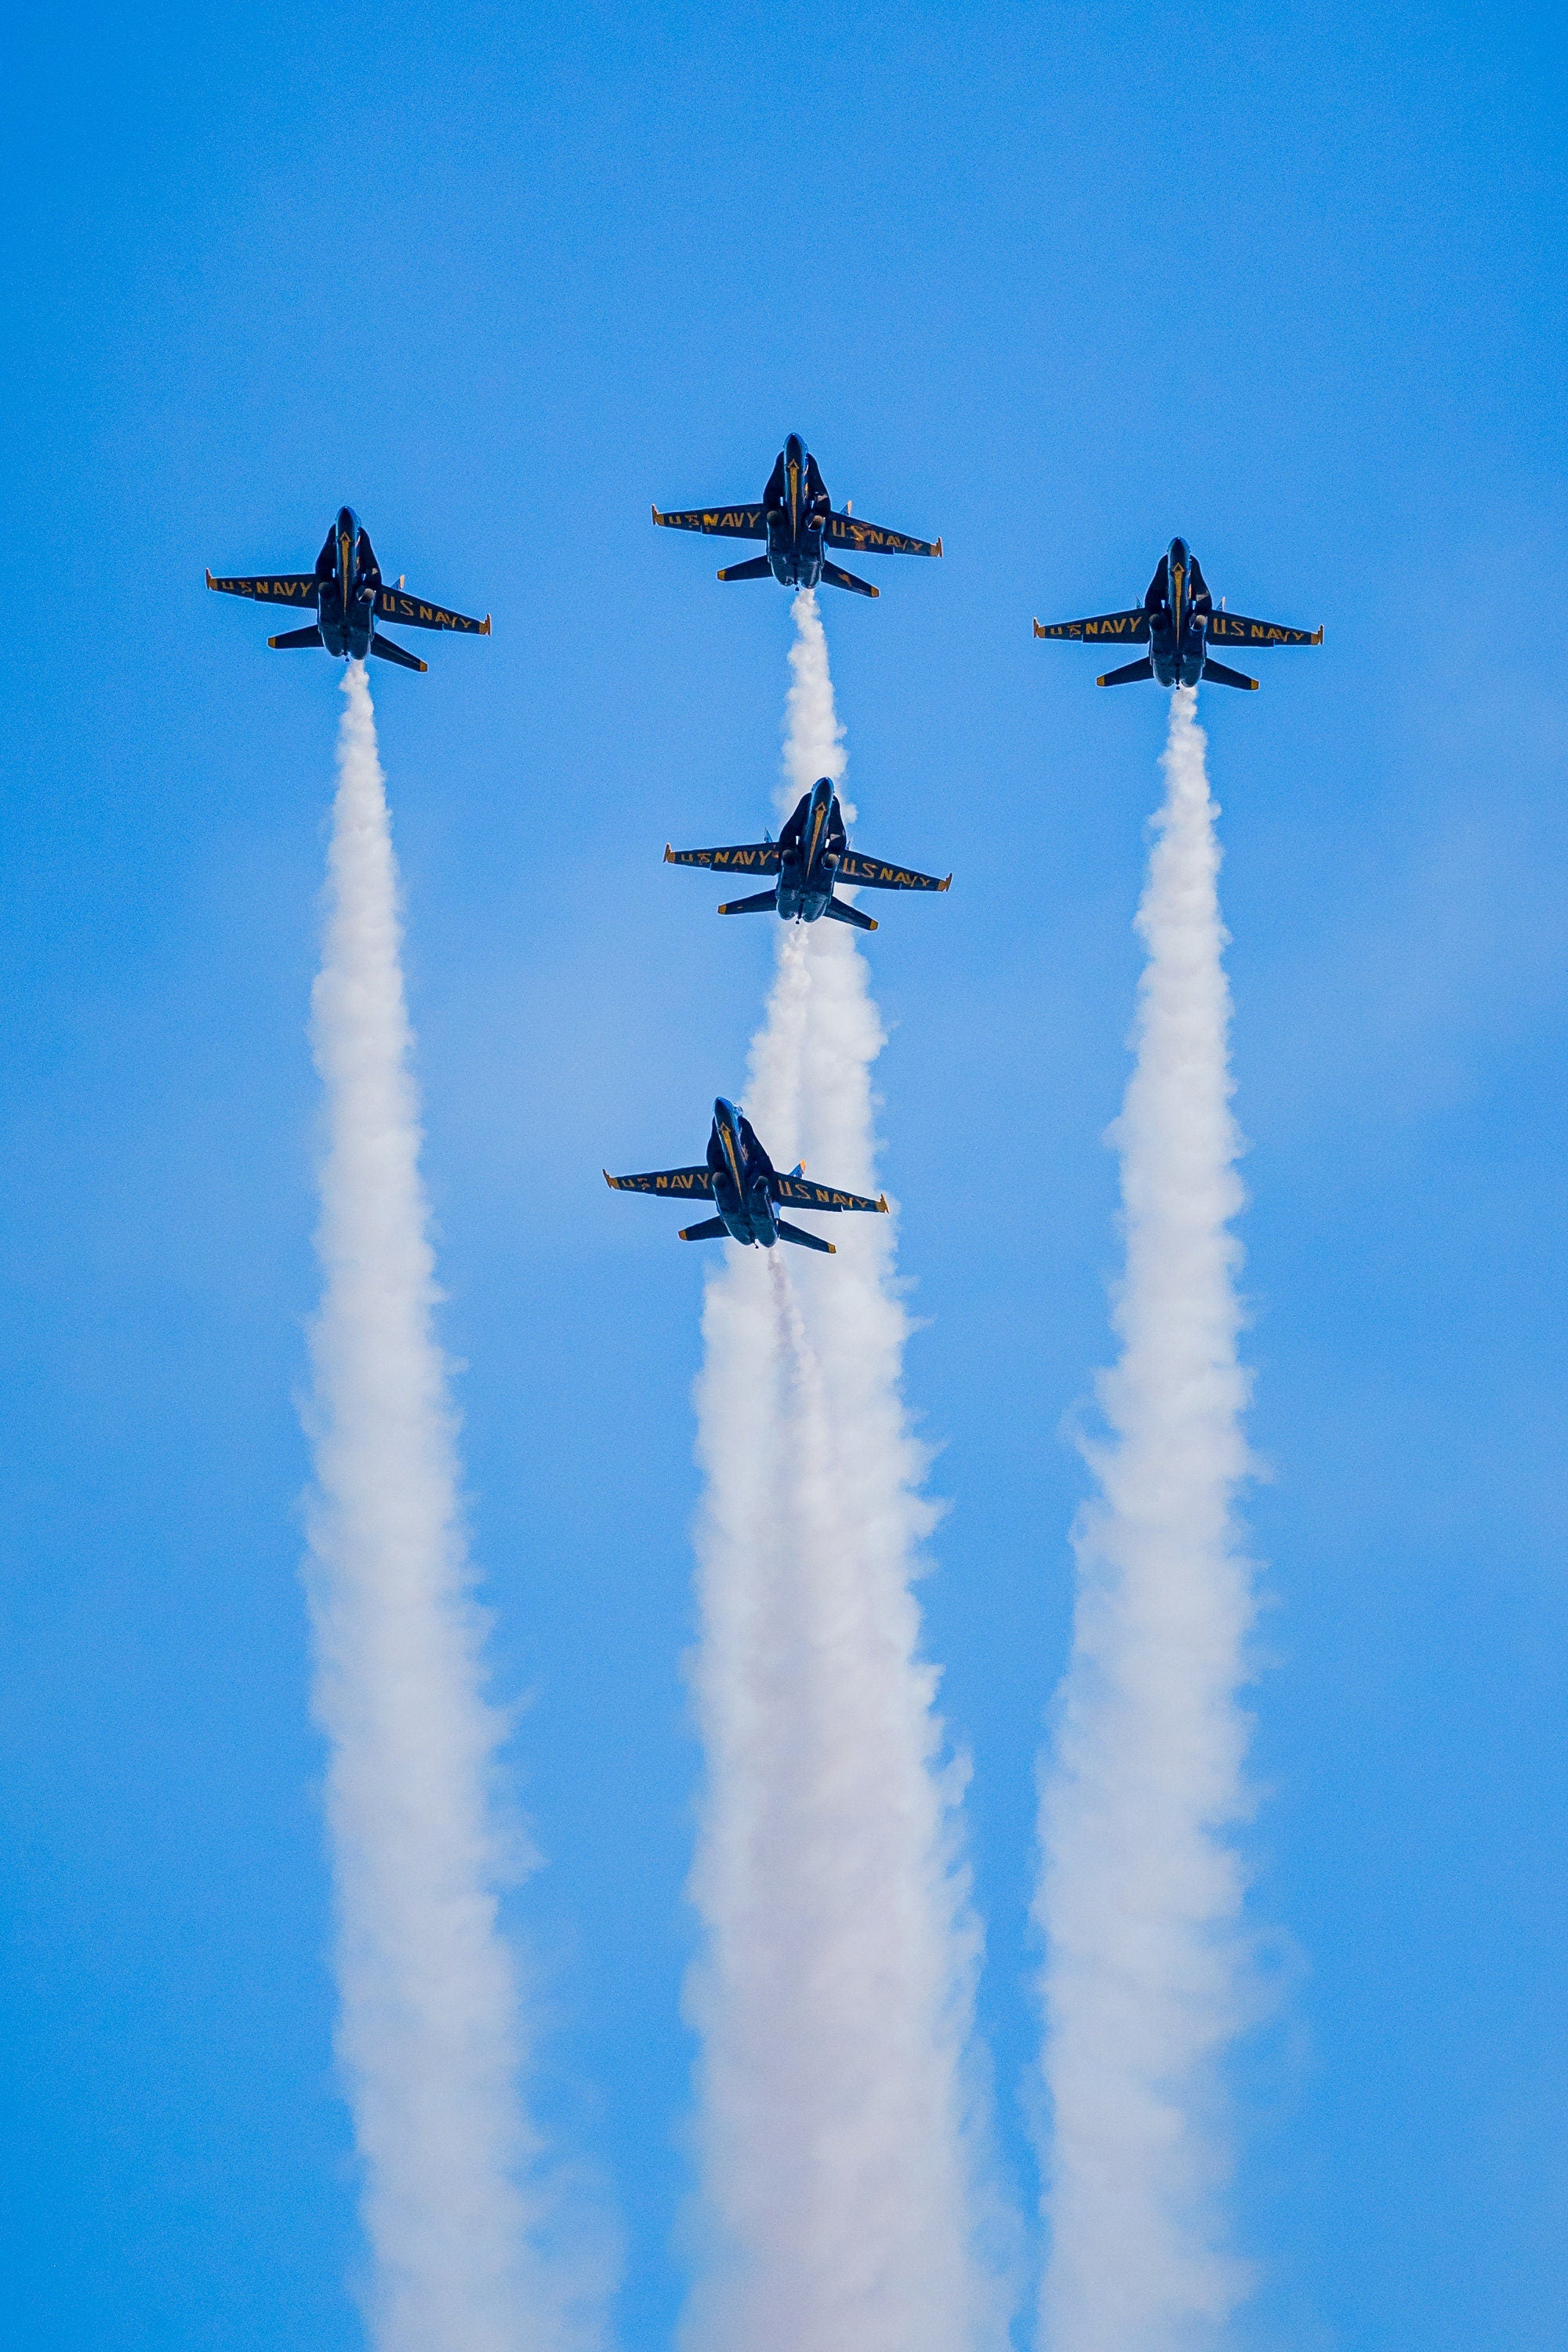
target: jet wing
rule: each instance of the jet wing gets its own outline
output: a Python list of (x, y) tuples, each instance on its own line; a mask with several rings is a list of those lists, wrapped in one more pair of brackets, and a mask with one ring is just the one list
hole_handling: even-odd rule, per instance
[(765, 541), (767, 537), (766, 510), (761, 504), (752, 506), (726, 507), (661, 513), (655, 506), (652, 509), (653, 520), (658, 525), (742, 539)]
[(1033, 627), (1036, 638), (1098, 642), (1105, 641), (1132, 643), (1147, 642), (1149, 635), (1149, 614), (1144, 607), (1058, 624), (1042, 625), (1036, 618)]
[(702, 1165), (613, 1177), (604, 1171), (606, 1184), (613, 1188), (685, 1198), (694, 1196), (711, 1197), (711, 1171), (706, 1164)]
[(398, 588), (383, 587), (377, 593), (375, 603), (376, 615), (407, 625), (487, 635), (492, 633), (489, 614), (480, 621), (425, 600)]
[(721, 870), (775, 875), (780, 869), (781, 850), (775, 842), (676, 852), (667, 845), (664, 862)]
[(206, 585), (211, 590), (261, 601), (275, 602), (300, 606), (315, 606), (320, 582), (315, 574), (282, 575), (237, 578), (215, 578), (209, 569), (205, 573)]
[(885, 1195), (874, 1200), (795, 1176), (775, 1173), (770, 1180), (768, 1187), (771, 1198), (780, 1203), (826, 1211), (855, 1211), (886, 1213), (889, 1209)]
[(938, 558), (943, 553), (942, 540), (931, 542), (879, 526), (849, 514), (831, 512), (825, 529), (825, 541), (837, 546), (854, 549), (861, 552), (895, 552)]
[(917, 871), (875, 859), (858, 853), (846, 852), (841, 857), (836, 871), (836, 881), (842, 884), (893, 889), (946, 891), (950, 886), (952, 876), (939, 879)]
[(1210, 614), (1206, 634), (1210, 642), (1247, 646), (1251, 651), (1277, 646), (1320, 645), (1322, 641), (1322, 628), (1311, 632), (1256, 620), (1236, 613), (1220, 610)]

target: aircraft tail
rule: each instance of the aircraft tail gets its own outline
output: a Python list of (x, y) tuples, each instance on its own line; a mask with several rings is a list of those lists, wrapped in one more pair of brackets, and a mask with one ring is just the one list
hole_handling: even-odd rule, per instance
[(290, 649), (322, 646), (324, 643), (320, 626), (310, 626), (269, 637), (268, 643), (272, 649)]
[(776, 1222), (776, 1230), (779, 1239), (825, 1254), (836, 1254), (836, 1246), (815, 1234), (796, 1227), (781, 1219)]
[(876, 920), (864, 914), (856, 908), (835, 897), (830, 897), (824, 911), (827, 917), (866, 931), (874, 931), (878, 927)]
[(376, 631), (371, 637), (370, 651), (374, 656), (421, 673), (427, 672), (427, 664)]
[(1153, 677), (1152, 660), (1146, 656), (1097, 678), (1097, 686), (1108, 688), (1133, 682), (1149, 681)]
[(880, 592), (878, 588), (825, 560), (822, 566), (822, 578), (825, 583), (873, 599), (879, 597)]
[(772, 577), (772, 568), (768, 558), (763, 556), (732, 566), (721, 569), (716, 577), (721, 582), (732, 582)]
[(742, 900), (730, 902), (721, 905), (716, 911), (721, 915), (730, 915), (757, 911), (777, 911), (777, 892), (775, 888), (756, 894)]
[(721, 1218), (714, 1217), (693, 1226), (680, 1231), (678, 1237), (684, 1241), (697, 1241), (723, 1238), (728, 1234), (728, 1228)]
[(1240, 689), (1257, 690), (1260, 681), (1215, 662), (1206, 657), (1204, 662), (1201, 676), (1203, 680), (1225, 685)]

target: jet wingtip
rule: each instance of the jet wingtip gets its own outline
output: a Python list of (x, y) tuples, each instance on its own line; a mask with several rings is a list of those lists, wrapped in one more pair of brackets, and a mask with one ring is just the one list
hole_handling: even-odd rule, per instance
[(935, 544), (935, 553), (938, 558), (943, 557), (943, 541), (940, 535)]
[(479, 633), (488, 635), (492, 634), (491, 616), (488, 612)]
[(663, 862), (669, 863), (675, 862), (673, 857), (671, 845), (668, 842), (665, 846)]
[(606, 1185), (612, 1189), (618, 1189), (617, 1180), (611, 1177), (606, 1170), (602, 1170)]
[(948, 877), (942, 879), (938, 886), (939, 890), (944, 892), (950, 888), (952, 877), (951, 872)]
[(661, 523), (663, 520), (656, 504), (652, 504), (650, 509), (652, 519), (656, 525)]
[(837, 1245), (830, 1243), (826, 1244), (826, 1254), (837, 1254)]
[(1047, 632), (1036, 616), (1032, 624), (1034, 637), (1042, 638), (1046, 636)]
[(205, 568), (205, 584), (209, 590), (215, 589), (216, 584), (209, 568)]
[(1321, 624), (1310, 641), (1314, 645), (1321, 645), (1323, 641), (1323, 628)]
[(889, 1213), (889, 1205), (885, 1192), (879, 1197), (877, 1206), (879, 1213)]

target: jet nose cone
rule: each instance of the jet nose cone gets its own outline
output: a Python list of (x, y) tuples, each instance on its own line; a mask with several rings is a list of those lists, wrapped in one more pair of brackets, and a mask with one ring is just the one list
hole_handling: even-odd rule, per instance
[(724, 1097), (716, 1097), (714, 1104), (714, 1117), (720, 1123), (732, 1125), (736, 1123), (737, 1115), (733, 1104)]
[(1173, 564), (1181, 564), (1184, 569), (1188, 562), (1188, 549), (1185, 541), (1178, 536), (1171, 543), (1169, 552), (1170, 561)]
[(805, 457), (805, 446), (801, 436), (792, 432), (786, 439), (785, 453), (786, 463), (803, 464)]

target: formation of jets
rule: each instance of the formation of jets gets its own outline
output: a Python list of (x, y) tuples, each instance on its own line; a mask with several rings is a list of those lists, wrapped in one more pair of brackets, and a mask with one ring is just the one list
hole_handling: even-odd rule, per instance
[[(765, 543), (764, 555), (718, 571), (721, 582), (771, 578), (794, 591), (825, 583), (874, 599), (880, 591), (832, 562), (826, 550), (942, 557), (943, 545), (880, 527), (834, 508), (816, 458), (793, 433), (777, 457), (760, 502), (652, 513), (658, 526)], [(1162, 556), (1141, 606), (1033, 628), (1036, 637), (1115, 646), (1146, 646), (1148, 652), (1097, 677), (1100, 688), (1152, 680), (1168, 688), (1208, 682), (1255, 691), (1259, 681), (1211, 657), (1215, 644), (1253, 653), (1278, 646), (1321, 645), (1323, 633), (1262, 622), (1215, 606), (1200, 565), (1185, 541), (1176, 537)], [(772, 911), (785, 920), (810, 923), (826, 918), (869, 933), (878, 924), (837, 892), (851, 887), (944, 893), (952, 882), (854, 850), (831, 778), (822, 777), (805, 794), (775, 840), (686, 851), (665, 848), (666, 863), (768, 879), (769, 887), (718, 908), (721, 915)], [(345, 660), (375, 657), (423, 673), (428, 666), (379, 629), (382, 619), (425, 629), (489, 635), (490, 616), (480, 621), (384, 583), (367, 531), (347, 506), (340, 509), (311, 572), (205, 579), (212, 591), (313, 611), (313, 622), (267, 640), (276, 649), (319, 647)], [(807, 1180), (803, 1167), (780, 1174), (739, 1106), (717, 1097), (704, 1164), (605, 1179), (613, 1189), (713, 1202), (717, 1214), (681, 1230), (681, 1240), (728, 1239), (769, 1250), (781, 1241), (828, 1255), (835, 1245), (780, 1216), (781, 1205), (818, 1212), (886, 1213), (889, 1202)]]

